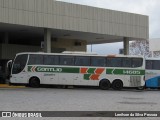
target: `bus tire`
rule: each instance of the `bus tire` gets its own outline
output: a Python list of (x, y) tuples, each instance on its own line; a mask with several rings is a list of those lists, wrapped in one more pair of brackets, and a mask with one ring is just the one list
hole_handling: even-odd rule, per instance
[(136, 88), (138, 90), (144, 90), (145, 88), (145, 86), (141, 86)]
[(40, 86), (40, 82), (39, 78), (35, 77), (31, 77), (33, 78), (30, 78), (29, 82), (29, 86), (34, 88), (38, 88)]
[(121, 90), (123, 87), (123, 82), (120, 80), (114, 80), (112, 83), (112, 88), (115, 90)]
[(110, 81), (106, 79), (104, 79), (100, 81), (99, 85), (100, 89), (104, 90), (108, 90), (110, 87)]

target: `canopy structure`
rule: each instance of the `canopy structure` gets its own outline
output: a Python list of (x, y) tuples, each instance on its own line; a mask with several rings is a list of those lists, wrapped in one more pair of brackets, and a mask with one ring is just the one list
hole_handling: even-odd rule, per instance
[[(60, 52), (65, 50), (70, 51), (86, 51), (86, 45), (91, 44), (95, 44), (117, 42), (124, 41), (124, 47), (125, 54), (128, 54), (128, 46), (130, 40), (143, 40), (148, 39), (149, 35), (149, 26), (148, 16), (130, 13), (111, 10), (81, 5), (74, 4), (51, 0), (0, 0), (0, 53), (0, 59), (11, 59), (18, 52), (44, 51), (47, 52)], [(44, 43), (44, 46), (41, 44)]]

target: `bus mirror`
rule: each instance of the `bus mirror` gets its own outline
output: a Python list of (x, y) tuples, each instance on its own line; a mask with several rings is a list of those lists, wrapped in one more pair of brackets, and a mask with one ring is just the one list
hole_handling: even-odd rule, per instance
[(7, 68), (11, 68), (12, 64), (12, 60), (9, 60), (7, 63)]

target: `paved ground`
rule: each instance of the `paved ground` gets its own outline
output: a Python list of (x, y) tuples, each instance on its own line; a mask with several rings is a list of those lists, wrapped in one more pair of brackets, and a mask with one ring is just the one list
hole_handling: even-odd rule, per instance
[[(132, 89), (128, 90), (129, 89), (125, 89), (121, 91), (108, 90), (108, 91), (96, 89), (91, 89), (81, 88), (71, 89), (49, 88), (29, 88), (21, 87), (19, 88), (0, 88), (0, 111), (160, 111), (160, 94), (159, 96), (160, 91), (158, 90), (154, 90), (140, 91)], [(87, 118), (88, 120), (92, 120), (119, 119), (136, 119), (134, 118), (95, 118), (91, 117), (93, 118)], [(85, 118), (53, 118), (58, 120), (62, 119), (73, 120), (77, 119), (80, 120)], [(149, 120), (153, 118), (147, 118)], [(153, 119), (157, 120), (157, 117)], [(49, 119), (54, 119), (52, 118), (46, 118)], [(135, 118), (138, 119), (143, 119), (141, 118)]]

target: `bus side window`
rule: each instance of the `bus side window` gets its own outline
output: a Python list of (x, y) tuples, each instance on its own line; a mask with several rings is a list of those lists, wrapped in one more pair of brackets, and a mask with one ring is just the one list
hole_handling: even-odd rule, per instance
[(100, 66), (104, 67), (106, 64), (105, 65), (106, 62), (104, 57), (91, 57), (91, 66)]
[(152, 60), (146, 60), (146, 69), (152, 69)]
[(107, 67), (122, 67), (122, 58), (114, 57), (116, 58), (107, 58)]
[(82, 56), (78, 56), (76, 57), (75, 58), (75, 65), (78, 66), (90, 66), (90, 57)]
[(59, 62), (58, 56), (44, 55), (44, 65), (58, 65), (58, 61)]
[(160, 70), (160, 61), (156, 60), (152, 61), (153, 63), (153, 69), (156, 70)]
[(40, 55), (36, 54), (38, 55), (33, 55), (31, 54), (29, 58), (29, 60), (28, 64), (31, 65), (43, 65), (43, 55)]
[(132, 67), (141, 67), (143, 63), (143, 62), (142, 58), (132, 58)]
[(131, 67), (132, 66), (131, 63), (131, 58), (121, 58), (123, 59), (123, 63), (122, 67)]
[(74, 65), (74, 57), (72, 56), (60, 56), (60, 65)]

